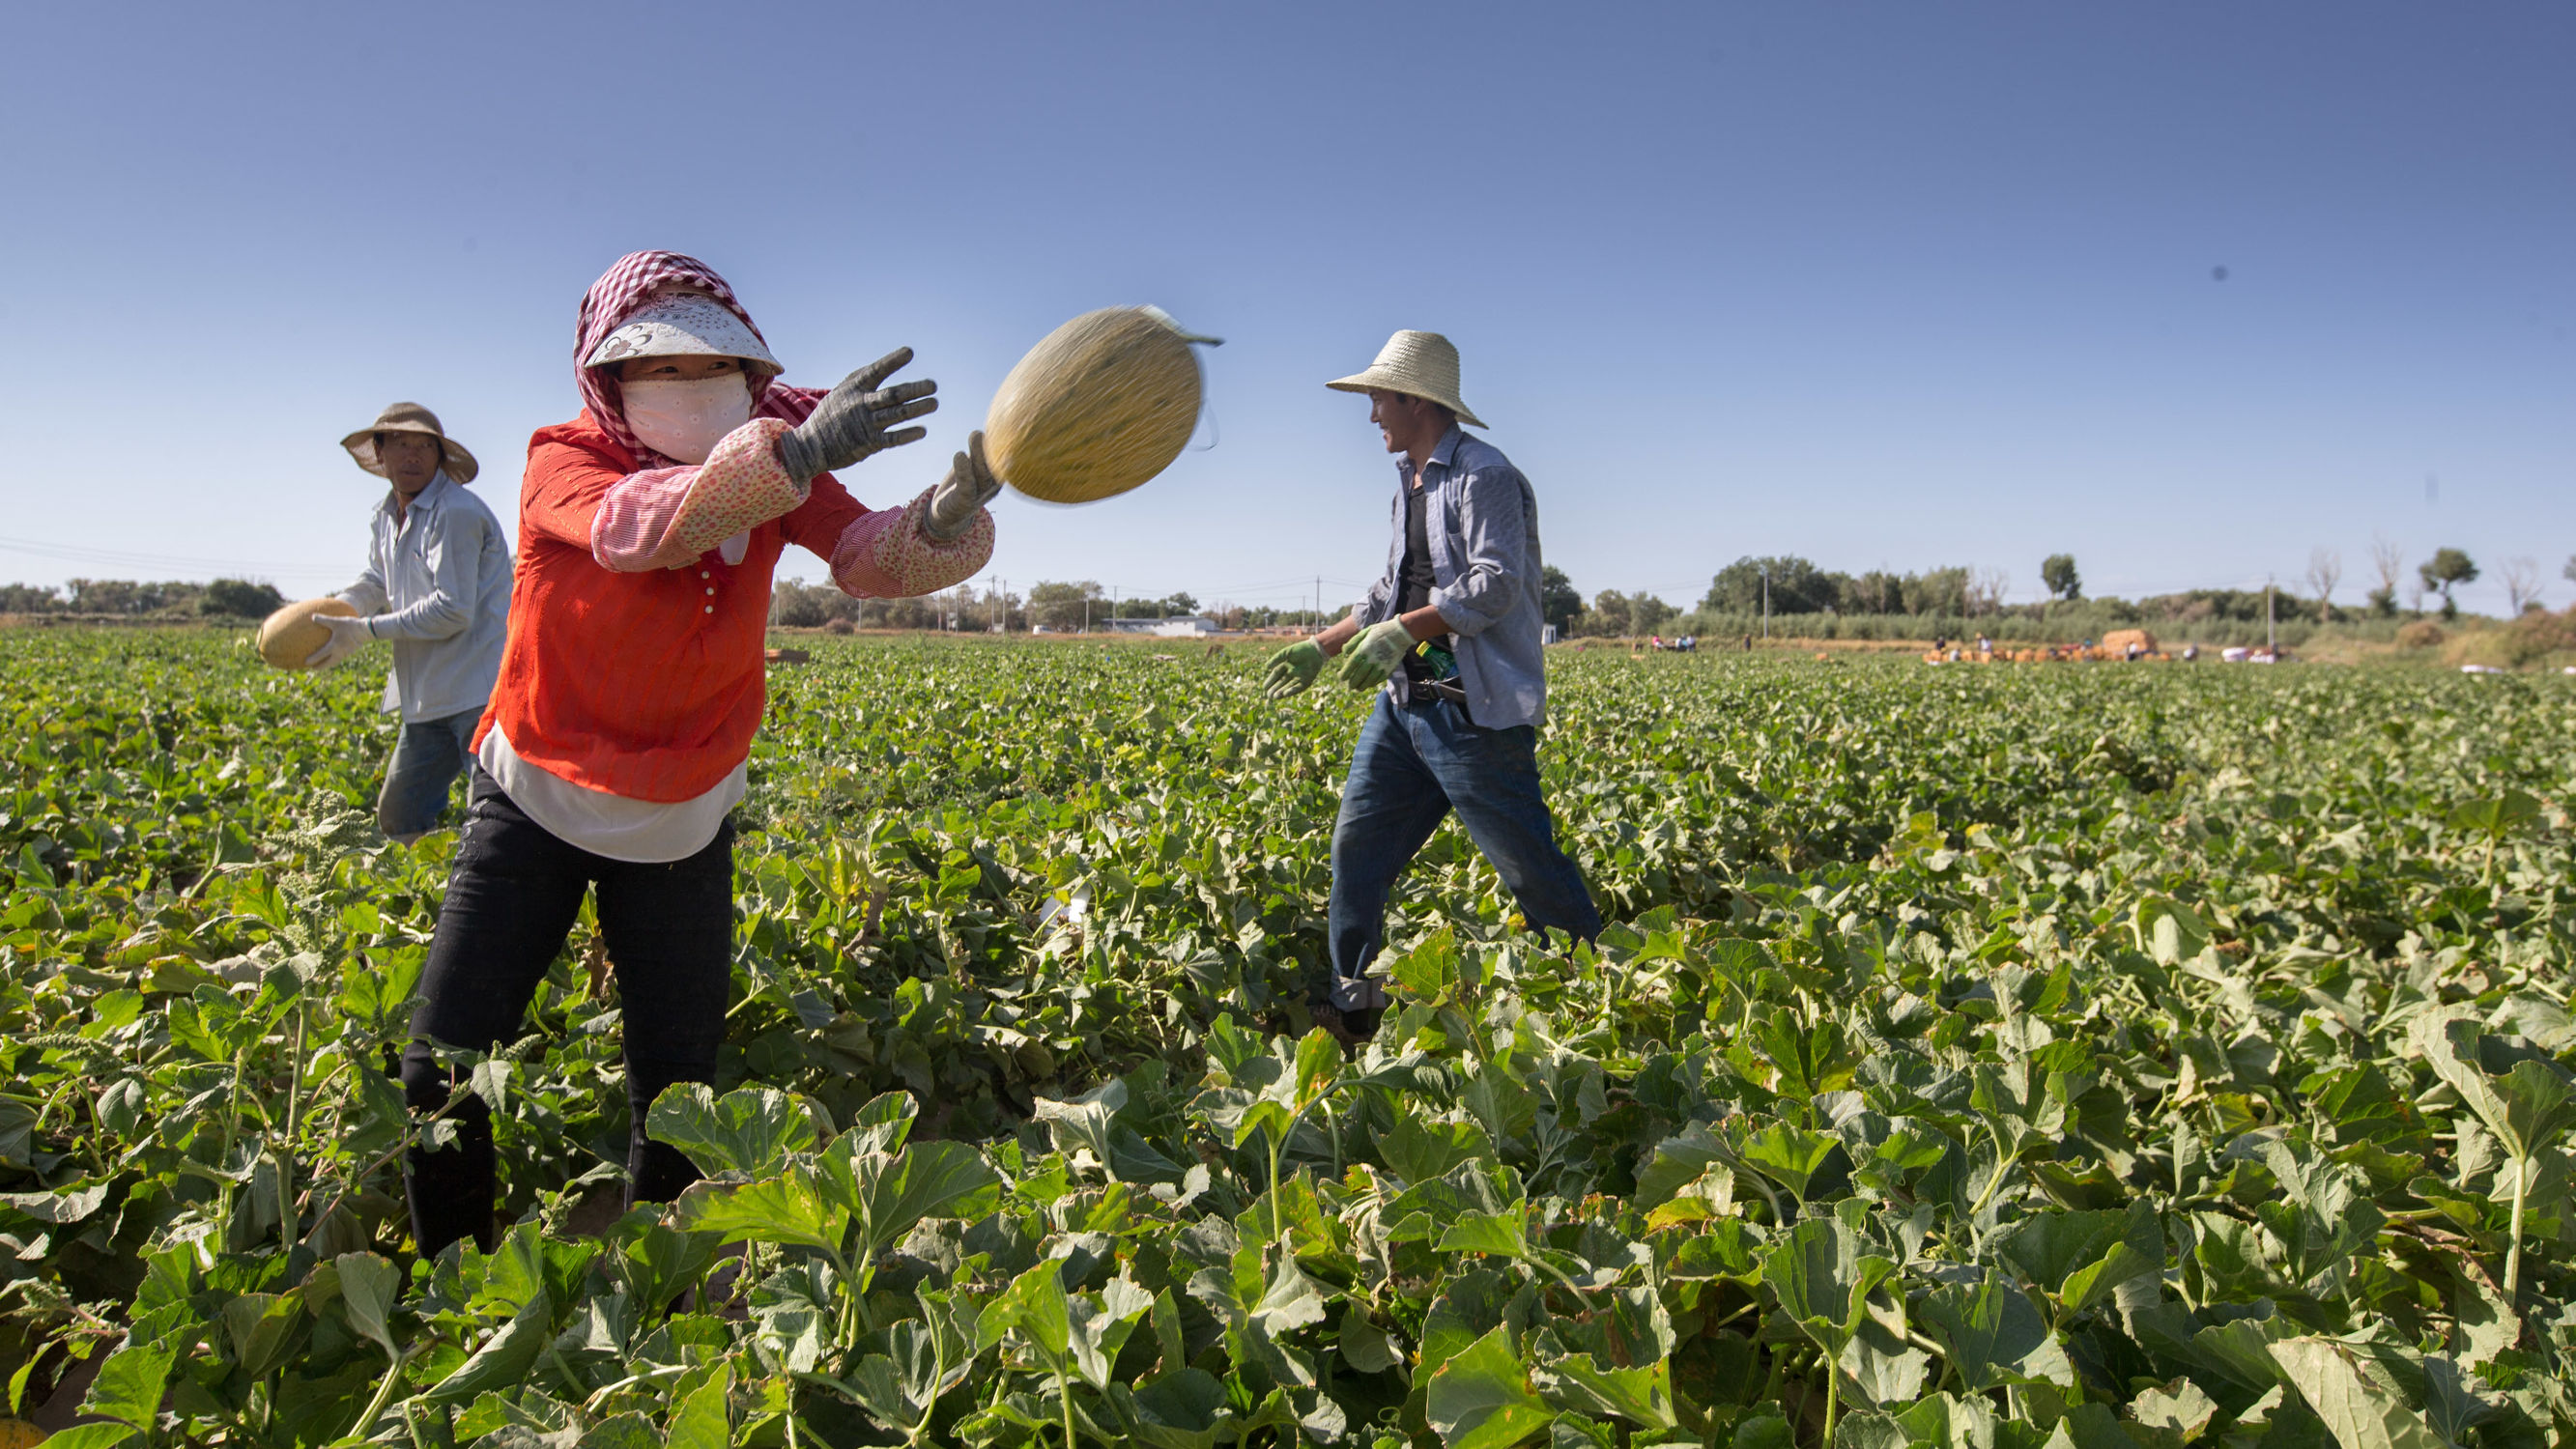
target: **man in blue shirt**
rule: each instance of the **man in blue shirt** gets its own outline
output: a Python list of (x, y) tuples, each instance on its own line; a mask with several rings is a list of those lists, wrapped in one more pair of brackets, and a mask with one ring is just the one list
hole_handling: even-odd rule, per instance
[(1345, 618), (1316, 637), (1281, 649), (1269, 662), (1268, 691), (1274, 699), (1301, 692), (1338, 656), (1337, 676), (1352, 688), (1388, 687), (1359, 735), (1336, 823), (1329, 922), (1332, 980), (1317, 1019), (1346, 1043), (1371, 1036), (1387, 998), (1366, 969), (1382, 944), (1384, 912), (1394, 880), (1452, 809), (1515, 896), (1529, 927), (1591, 939), (1602, 924), (1579, 870), (1556, 844), (1535, 761), (1536, 728), (1544, 718), (1540, 545), (1532, 486), (1503, 454), (1459, 425), (1485, 426), (1459, 399), (1457, 350), (1440, 334), (1400, 330), (1368, 370), (1326, 386), (1366, 394), (1388, 452), (1401, 455), (1387, 570)]
[(361, 469), (386, 479), (391, 488), (373, 515), (368, 564), (359, 579), (336, 596), (358, 611), (355, 617), (315, 616), (332, 636), (310, 659), (316, 668), (337, 663), (374, 638), (394, 641), (394, 671), (387, 684), (385, 709), (400, 712), (401, 728), (378, 803), (380, 829), (405, 844), (437, 826), (496, 681), (505, 637), (513, 567), (507, 539), (491, 509), (464, 488), (479, 472), (471, 452), (445, 437), (436, 416), (417, 404), (399, 402), (341, 441)]

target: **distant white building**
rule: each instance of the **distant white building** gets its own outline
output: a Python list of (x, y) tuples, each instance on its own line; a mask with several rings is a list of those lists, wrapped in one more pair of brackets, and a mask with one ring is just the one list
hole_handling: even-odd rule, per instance
[(1219, 627), (1213, 618), (1201, 614), (1168, 618), (1123, 618), (1095, 621), (1095, 624), (1115, 632), (1170, 637), (1189, 637), (1217, 633)]

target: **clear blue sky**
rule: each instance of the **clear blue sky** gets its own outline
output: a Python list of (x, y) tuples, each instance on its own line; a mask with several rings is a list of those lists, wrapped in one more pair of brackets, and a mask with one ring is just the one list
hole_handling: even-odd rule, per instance
[(1359, 399), (1323, 390), (1401, 326), (1445, 330), (1464, 349), (1466, 397), (1539, 488), (1547, 556), (1586, 590), (1647, 587), (1686, 607), (1739, 554), (1797, 552), (1833, 568), (1995, 565), (2032, 598), (2043, 554), (2072, 551), (2097, 594), (2297, 579), (2316, 546), (2341, 550), (2347, 600), (2366, 588), (2374, 533), (2421, 557), (2455, 543), (2488, 569), (2463, 603), (2501, 609), (2500, 564), (2530, 555), (2563, 605), (2576, 506), (2576, 9), (2562, 4), (2336, 4), (978, 5), (40, 6), (13, 13), (1, 134), (0, 580), (260, 573), (296, 594), (346, 581), (377, 491), (334, 443), (397, 397), (430, 404), (485, 462), (483, 492), (511, 520), (526, 435), (576, 411), (568, 347), (580, 293), (620, 253), (661, 246), (701, 256), (730, 277), (796, 381), (824, 382), (902, 342), (943, 386), (932, 439), (848, 475), (863, 501), (895, 504), (935, 479), (1021, 351), (1074, 312), (1148, 300), (1229, 344), (1207, 355), (1215, 441), (1136, 494), (1078, 511), (1005, 500), (993, 574), (1287, 605), (1320, 573), (1338, 602), (1383, 562), (1391, 475)]

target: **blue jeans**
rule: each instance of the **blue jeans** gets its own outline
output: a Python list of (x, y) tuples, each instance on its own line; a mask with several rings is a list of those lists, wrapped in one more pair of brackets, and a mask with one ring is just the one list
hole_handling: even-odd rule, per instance
[(480, 707), (440, 719), (403, 724), (378, 801), (379, 828), (388, 838), (407, 842), (437, 827), (444, 813), (452, 784), (463, 769), (484, 708)]
[(1595, 937), (1603, 925), (1578, 867), (1557, 847), (1536, 764), (1534, 727), (1483, 728), (1470, 723), (1464, 707), (1448, 701), (1400, 704), (1384, 693), (1359, 735), (1334, 831), (1328, 926), (1332, 967), (1331, 1004), (1346, 1011), (1373, 1011), (1386, 1003), (1381, 988), (1363, 973), (1382, 945), (1384, 912), (1395, 879), (1453, 808), (1473, 841), (1512, 892), (1530, 929), (1560, 928), (1583, 940)]

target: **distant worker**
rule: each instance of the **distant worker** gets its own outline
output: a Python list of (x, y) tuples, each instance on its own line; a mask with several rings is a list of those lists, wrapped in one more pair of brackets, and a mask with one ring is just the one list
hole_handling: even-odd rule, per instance
[(1503, 454), (1459, 425), (1485, 426), (1460, 400), (1458, 353), (1441, 334), (1399, 330), (1365, 371), (1326, 386), (1367, 395), (1387, 452), (1401, 454), (1386, 570), (1344, 620), (1271, 656), (1267, 692), (1277, 699), (1302, 692), (1337, 655), (1339, 680), (1357, 690), (1389, 685), (1358, 736), (1334, 831), (1328, 924), (1331, 976), (1324, 995), (1312, 1004), (1319, 1023), (1347, 1045), (1372, 1036), (1387, 1000), (1379, 980), (1366, 971), (1382, 944), (1384, 912), (1395, 880), (1452, 809), (1515, 897), (1528, 927), (1592, 939), (1603, 924), (1578, 867), (1557, 845), (1534, 754), (1546, 698), (1539, 609), (1543, 565), (1532, 485)]
[(902, 347), (825, 391), (792, 387), (727, 282), (698, 260), (668, 252), (637, 252), (619, 260), (582, 299), (573, 358), (582, 413), (532, 436), (520, 507), (521, 570), (500, 682), (479, 740), (468, 817), (428, 952), (400, 1075), (415, 1112), (449, 1111), (459, 1130), (452, 1146), (411, 1148), (406, 1179), (417, 1252), (426, 1259), (462, 1237), (493, 1245), (497, 1155), (488, 1110), (469, 1092), (448, 1109), (456, 1078), (436, 1048), (491, 1051), (521, 1035), (529, 1003), (563, 948), (587, 895), (616, 979), (627, 1116), (625, 1203), (670, 1201), (698, 1175), (683, 1153), (647, 1136), (649, 1107), (672, 1084), (714, 1081), (732, 992), (734, 805), (744, 797), (753, 738), (765, 712), (764, 633), (778, 562), (791, 544), (821, 557), (840, 591), (857, 598), (929, 595), (974, 575), (991, 554), (995, 524), (984, 506), (999, 490), (975, 433), (942, 482), (896, 507), (871, 512), (832, 475), (925, 435), (907, 423), (936, 408), (932, 381), (886, 382), (913, 354)]
[(496, 682), (503, 650), (514, 569), (508, 539), (488, 505), (465, 489), (480, 471), (472, 453), (444, 435), (436, 415), (414, 402), (388, 405), (374, 422), (340, 440), (359, 468), (391, 484), (372, 514), (368, 561), (358, 580), (336, 594), (357, 616), (315, 615), (330, 635), (308, 661), (314, 668), (338, 664), (374, 638), (393, 641), (394, 668), (385, 695), (385, 710), (399, 715), (399, 730), (377, 803), (378, 828), (390, 839), (409, 844), (438, 826)]

